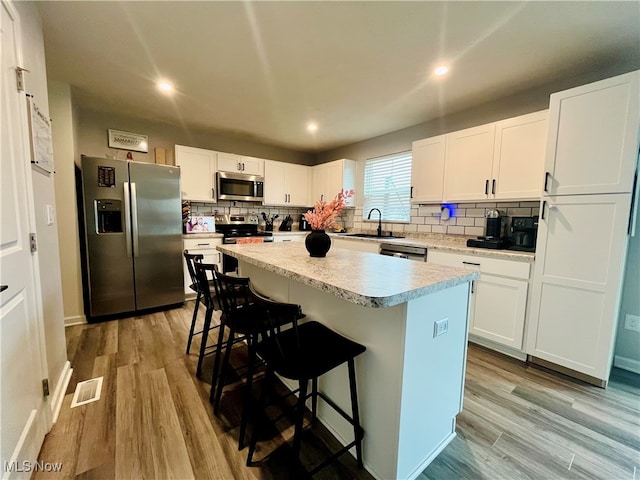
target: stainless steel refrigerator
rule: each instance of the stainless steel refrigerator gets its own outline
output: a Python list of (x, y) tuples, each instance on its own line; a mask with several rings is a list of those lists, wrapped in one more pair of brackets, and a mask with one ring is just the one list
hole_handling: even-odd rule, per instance
[(180, 168), (173, 166), (83, 156), (81, 162), (84, 232), (86, 314), (91, 318), (155, 308), (184, 302), (184, 291), (182, 265), (182, 228), (180, 186)]

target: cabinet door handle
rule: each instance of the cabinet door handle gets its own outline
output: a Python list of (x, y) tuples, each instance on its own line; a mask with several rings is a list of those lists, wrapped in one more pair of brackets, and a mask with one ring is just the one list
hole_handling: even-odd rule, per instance
[(239, 161), (237, 164), (237, 170), (240, 171), (241, 171), (241, 164)]
[(4, 291), (4, 290), (8, 289), (8, 285), (0, 285), (0, 292)]
[(246, 164), (242, 163), (242, 171), (245, 171), (245, 165)]
[(548, 180), (550, 176), (550, 172), (546, 171), (548, 172), (545, 172), (544, 187), (544, 191), (547, 192), (548, 192)]
[(540, 215), (541, 220), (545, 220), (545, 209), (547, 202), (545, 199), (542, 204), (541, 211), (541, 217)]
[(215, 190), (213, 187), (211, 190), (211, 195), (214, 200), (215, 198)]
[(218, 263), (222, 263), (221, 253), (218, 253)]
[(492, 179), (492, 194), (495, 195), (496, 187), (496, 180), (494, 179)]
[(471, 284), (471, 294), (475, 293), (474, 292), (475, 281), (472, 281)]
[(489, 180), (487, 179), (485, 183), (485, 195), (488, 195), (489, 189)]
[(413, 191), (414, 187), (412, 186), (411, 185), (410, 192), (410, 198), (413, 198)]
[(466, 265), (469, 265), (478, 266), (478, 267), (482, 265), (479, 263), (477, 263), (464, 261), (462, 263)]

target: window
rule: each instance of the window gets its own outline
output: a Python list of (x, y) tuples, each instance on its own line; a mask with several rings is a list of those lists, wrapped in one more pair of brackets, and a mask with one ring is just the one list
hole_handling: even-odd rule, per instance
[[(408, 151), (367, 160), (365, 164), (363, 204), (363, 216), (365, 220), (371, 208), (378, 208), (381, 212), (383, 221), (410, 222), (411, 171), (412, 153)], [(377, 218), (375, 211), (373, 218)]]

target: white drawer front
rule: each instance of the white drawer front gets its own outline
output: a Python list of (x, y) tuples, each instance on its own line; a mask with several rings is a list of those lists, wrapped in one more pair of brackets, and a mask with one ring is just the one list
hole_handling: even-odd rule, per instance
[(530, 263), (469, 255), (442, 252), (433, 249), (428, 250), (427, 259), (428, 262), (443, 265), (466, 268), (486, 273), (503, 276), (528, 280), (530, 271)]
[(222, 239), (218, 238), (201, 238), (199, 239), (183, 239), (183, 248), (190, 251), (193, 250), (198, 250), (215, 249), (217, 245), (222, 245)]

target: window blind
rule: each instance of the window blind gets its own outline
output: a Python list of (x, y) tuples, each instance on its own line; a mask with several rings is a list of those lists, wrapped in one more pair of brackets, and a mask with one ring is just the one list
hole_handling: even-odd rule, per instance
[[(411, 174), (412, 152), (408, 151), (367, 160), (365, 164), (363, 204), (363, 215), (365, 219), (372, 208), (380, 209), (383, 221), (410, 222), (410, 214)], [(372, 217), (377, 219), (376, 211)]]

